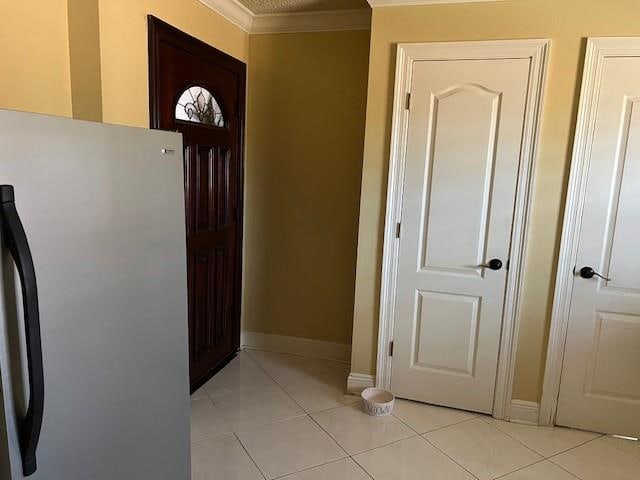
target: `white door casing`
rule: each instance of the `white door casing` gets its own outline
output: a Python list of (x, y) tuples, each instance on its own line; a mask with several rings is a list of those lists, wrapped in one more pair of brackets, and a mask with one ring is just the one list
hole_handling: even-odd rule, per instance
[[(547, 40), (520, 40), (499, 42), (467, 42), (424, 44), (400, 44), (398, 52), (380, 317), (377, 384), (403, 397), (494, 414), (500, 418), (508, 418), (517, 332), (518, 295), (528, 212), (528, 197), (537, 134), (548, 45)], [(497, 271), (478, 267), (493, 258), (502, 260), (504, 267)], [(411, 92), (411, 110), (404, 110), (407, 92)], [(401, 239), (395, 238), (396, 224), (402, 222)], [(394, 340), (394, 356), (389, 356), (388, 341)], [(512, 261), (508, 276), (506, 268), (508, 259)], [(498, 365), (498, 349), (504, 351)]]
[[(608, 433), (639, 437), (640, 433), (640, 258), (637, 238), (640, 234), (640, 64), (640, 39), (622, 39), (611, 38), (589, 40), (563, 238), (541, 415), (544, 423), (553, 423), (554, 401), (557, 397), (556, 424)], [(582, 278), (579, 270), (588, 266), (604, 277)]]

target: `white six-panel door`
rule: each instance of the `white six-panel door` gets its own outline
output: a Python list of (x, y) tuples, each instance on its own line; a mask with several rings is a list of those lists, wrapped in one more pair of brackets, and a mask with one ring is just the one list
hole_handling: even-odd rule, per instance
[[(639, 437), (640, 433), (640, 39), (630, 40), (600, 39), (590, 43), (589, 50), (596, 60), (588, 66), (581, 108), (584, 116), (590, 112), (576, 149), (585, 146), (583, 155), (576, 159), (585, 166), (586, 182), (584, 186), (581, 225), (578, 235), (574, 274), (572, 279), (569, 315), (557, 415), (557, 424), (610, 433)], [(604, 277), (590, 276), (589, 272), (579, 273), (586, 266)], [(617, 53), (605, 51), (613, 46)]]
[[(402, 228), (399, 248), (391, 386), (398, 397), (488, 413), (492, 411), (511, 237), (530, 71), (530, 59), (506, 59), (414, 61), (411, 76), (411, 100), (406, 140), (404, 189), (402, 203)], [(502, 267), (495, 270), (485, 267), (492, 259), (502, 261)]]

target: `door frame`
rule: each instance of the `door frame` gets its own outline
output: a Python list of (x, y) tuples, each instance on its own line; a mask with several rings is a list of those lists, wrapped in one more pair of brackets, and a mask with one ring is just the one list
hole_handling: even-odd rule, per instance
[[(236, 257), (236, 276), (233, 287), (234, 308), (233, 317), (233, 339), (236, 352), (240, 350), (243, 309), (244, 281), (245, 222), (244, 207), (246, 189), (245, 178), (245, 163), (247, 75), (247, 66), (244, 62), (165, 22), (152, 15), (147, 15), (148, 36), (149, 82), (149, 97), (150, 129), (160, 129), (160, 124), (158, 98), (158, 85), (160, 57), (160, 42), (169, 41), (173, 44), (184, 48), (208, 60), (214, 57), (218, 65), (238, 75), (238, 104), (237, 109), (239, 117), (238, 162), (238, 183), (240, 191), (238, 193), (238, 224), (240, 228), (237, 239), (238, 245)], [(213, 375), (227, 364), (233, 357), (233, 355), (220, 363), (211, 373)]]
[(399, 43), (397, 50), (386, 210), (379, 315), (376, 385), (381, 388), (389, 389), (391, 384), (392, 364), (390, 347), (394, 332), (399, 242), (397, 235), (397, 225), (401, 223), (402, 198), (404, 186), (405, 156), (409, 115), (408, 104), (413, 63), (417, 61), (475, 59), (530, 59), (530, 86), (526, 101), (524, 134), (521, 152), (511, 244), (509, 256), (510, 262), (506, 291), (493, 409), (493, 417), (507, 420), (510, 415), (520, 313), (520, 295), (525, 257), (525, 247), (530, 206), (530, 191), (533, 184), (533, 166), (536, 156), (550, 40), (546, 39), (417, 43)]
[(587, 193), (587, 185), (590, 162), (590, 151), (592, 134), (595, 127), (600, 80), (602, 76), (604, 60), (608, 57), (640, 56), (640, 37), (594, 37), (588, 39), (584, 67), (579, 107), (566, 202), (553, 305), (539, 417), (539, 424), (544, 425), (551, 425), (555, 423), (569, 319), (574, 273), (578, 251), (584, 205)]

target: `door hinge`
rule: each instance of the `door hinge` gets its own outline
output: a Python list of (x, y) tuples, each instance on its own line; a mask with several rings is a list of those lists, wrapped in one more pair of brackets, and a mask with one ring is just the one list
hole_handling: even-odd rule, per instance
[(391, 341), (389, 345), (389, 356), (391, 357), (393, 356), (394, 346), (394, 341)]
[(398, 238), (400, 238), (401, 230), (401, 224), (399, 221), (396, 225), (395, 237)]
[(410, 109), (411, 103), (411, 94), (409, 91), (406, 95), (406, 102), (405, 107), (408, 111)]

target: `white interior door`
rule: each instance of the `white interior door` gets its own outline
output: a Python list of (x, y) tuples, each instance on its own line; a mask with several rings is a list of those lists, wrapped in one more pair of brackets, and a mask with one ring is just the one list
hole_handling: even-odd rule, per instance
[[(411, 73), (411, 101), (405, 155), (406, 159), (398, 269), (391, 385), (394, 392), (399, 397), (487, 413), (492, 411), (518, 171), (521, 152), (530, 68), (530, 58), (415, 61)], [(493, 259), (495, 269), (482, 267)]]
[[(640, 253), (639, 249), (640, 225), (640, 41), (636, 40), (636, 55), (604, 57), (599, 76), (590, 95), (583, 95), (584, 102), (594, 100), (595, 125), (586, 134), (588, 173), (575, 268), (556, 423), (563, 425), (616, 434), (640, 437)], [(580, 272), (586, 266), (606, 278), (591, 276), (590, 271)]]

